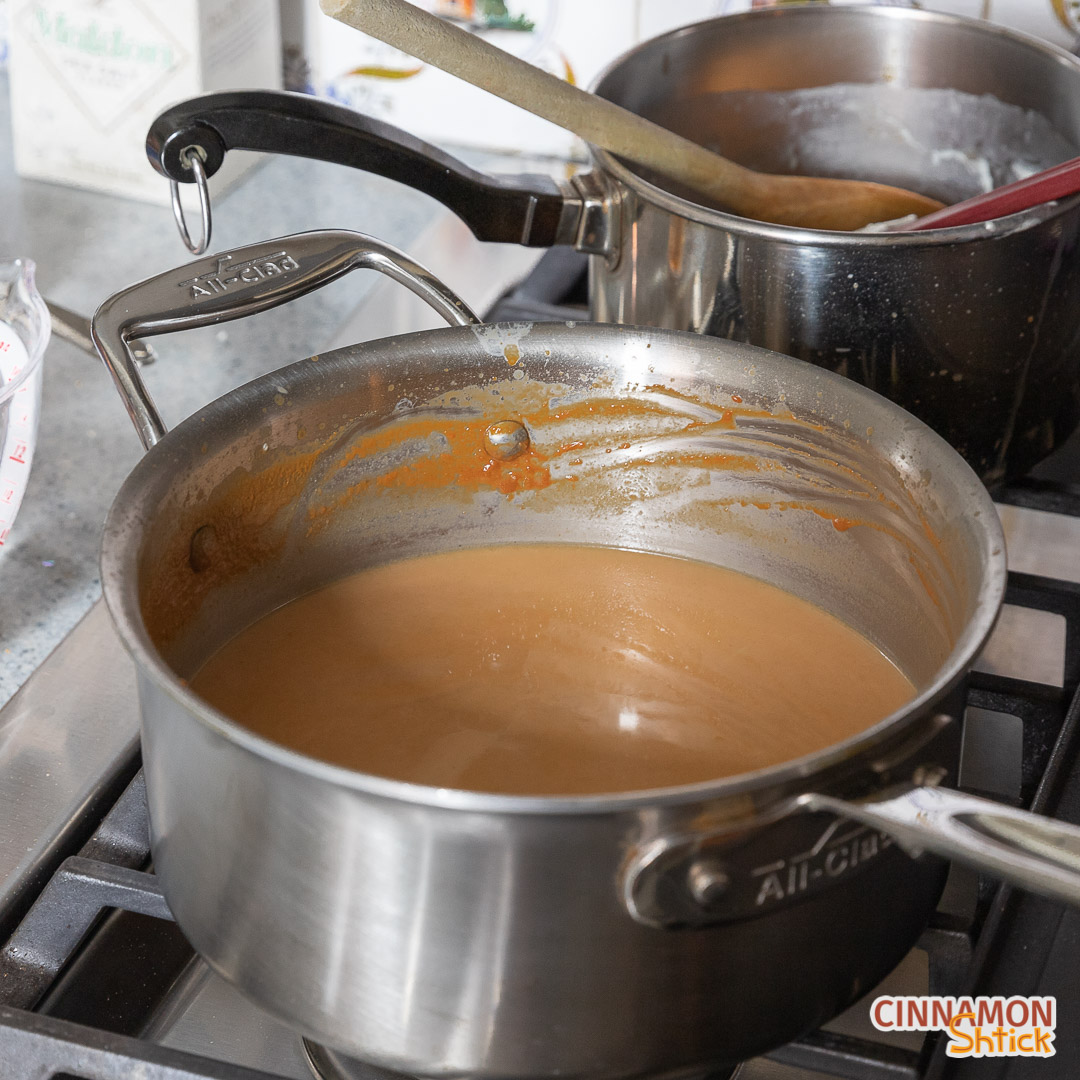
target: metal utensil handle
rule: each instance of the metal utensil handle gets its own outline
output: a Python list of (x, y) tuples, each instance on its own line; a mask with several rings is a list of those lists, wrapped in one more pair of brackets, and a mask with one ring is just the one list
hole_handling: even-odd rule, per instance
[(762, 204), (761, 187), (768, 182), (750, 170), (614, 102), (588, 92), (501, 48), (405, 0), (321, 0), (321, 9), (327, 15), (566, 130), (588, 142), (684, 184), (741, 214)]
[(431, 145), (396, 128), (339, 105), (302, 94), (268, 91), (233, 91), (197, 97), (169, 108), (152, 123), (147, 136), (146, 151), (153, 168), (176, 183), (192, 183), (196, 177), (184, 162), (197, 153), (209, 177), (219, 169), (228, 150), (242, 149), (306, 157), (354, 167), (406, 184), (436, 198), (460, 217), (480, 240), (544, 247), (573, 240), (579, 209), (575, 202), (564, 206), (564, 195), (556, 181), (542, 175), (492, 176), (476, 171)]
[(115, 383), (143, 443), (148, 450), (167, 430), (142, 380), (132, 350), (132, 339), (239, 319), (288, 302), (334, 280), (353, 269), (374, 269), (405, 285), (452, 325), (466, 325), (480, 321), (464, 302), (421, 265), (396, 248), (363, 234), (340, 229), (296, 234), (210, 256), (137, 283), (108, 298), (91, 319), (90, 335)]
[(856, 803), (813, 793), (798, 800), (806, 809), (829, 811), (889, 833), (908, 852), (931, 851), (1040, 894), (1080, 906), (1080, 828), (985, 799), (938, 787), (917, 787), (885, 800)]
[[(45, 299), (51, 318), (51, 326), (53, 335), (70, 343), (95, 358), (99, 355), (91, 337), (91, 320), (49, 300)], [(128, 343), (136, 362), (143, 366), (153, 363), (156, 359), (156, 354), (151, 345), (137, 340)]]

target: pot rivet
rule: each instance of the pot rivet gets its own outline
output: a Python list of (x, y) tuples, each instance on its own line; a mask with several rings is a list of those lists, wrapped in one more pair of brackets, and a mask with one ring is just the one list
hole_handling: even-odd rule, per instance
[(691, 863), (687, 873), (687, 885), (694, 900), (703, 907), (710, 907), (723, 897), (730, 883), (730, 879), (722, 864), (712, 858), (703, 858)]
[(201, 573), (209, 568), (218, 554), (219, 543), (216, 531), (212, 525), (205, 525), (196, 530), (192, 535), (189, 551), (189, 564), (195, 573)]
[(489, 425), (484, 432), (484, 447), (493, 458), (506, 461), (518, 456), (528, 448), (530, 441), (527, 430), (521, 422), (514, 420), (503, 420)]

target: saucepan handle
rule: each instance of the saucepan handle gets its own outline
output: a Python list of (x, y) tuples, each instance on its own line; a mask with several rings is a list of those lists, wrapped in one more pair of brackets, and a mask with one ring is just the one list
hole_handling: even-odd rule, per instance
[(754, 916), (823, 892), (874, 864), (894, 845), (915, 857), (927, 851), (962, 863), (1033, 892), (1080, 906), (1080, 828), (935, 785), (933, 769), (921, 785), (896, 788), (856, 801), (811, 792), (778, 803), (748, 824), (737, 819), (729, 825), (660, 836), (631, 853), (619, 883), (624, 905), (634, 921), (659, 929), (706, 927)]
[(392, 126), (367, 117), (348, 108), (307, 95), (272, 91), (232, 91), (201, 96), (171, 107), (154, 121), (147, 135), (147, 155), (155, 169), (175, 182), (190, 183), (198, 179), (190, 163), (193, 155), (198, 156), (207, 177), (218, 171), (228, 150), (239, 149), (307, 157), (358, 168), (404, 183), (436, 198), (457, 214), (480, 240), (544, 247), (574, 241), (583, 205), (572, 182), (562, 186), (544, 175), (492, 176), (476, 171), (435, 147)]
[(403, 252), (376, 239), (351, 231), (331, 230), (295, 234), (200, 259), (138, 283), (110, 297), (98, 309), (91, 322), (90, 335), (114, 381), (145, 447), (149, 450), (167, 430), (143, 382), (132, 352), (135, 339), (234, 320), (286, 303), (358, 268), (374, 269), (398, 281), (421, 298), (452, 325), (467, 325), (481, 321), (458, 296)]
[(1080, 906), (1080, 828), (1075, 826), (974, 796), (939, 787), (916, 787), (884, 799), (851, 802), (819, 794), (804, 795), (799, 801), (807, 810), (827, 811), (888, 833), (909, 853), (933, 852), (1039, 894)]

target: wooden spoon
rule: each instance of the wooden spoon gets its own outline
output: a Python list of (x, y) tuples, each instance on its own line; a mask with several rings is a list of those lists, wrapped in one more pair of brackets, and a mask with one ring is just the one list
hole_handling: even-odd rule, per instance
[(942, 208), (942, 203), (906, 190), (873, 182), (767, 174), (747, 169), (600, 97), (588, 93), (403, 0), (320, 0), (324, 13), (578, 135), (587, 142), (652, 169), (691, 188), (740, 216), (784, 225), (831, 230), (853, 230), (874, 222), (891, 220), (911, 214), (923, 215)]

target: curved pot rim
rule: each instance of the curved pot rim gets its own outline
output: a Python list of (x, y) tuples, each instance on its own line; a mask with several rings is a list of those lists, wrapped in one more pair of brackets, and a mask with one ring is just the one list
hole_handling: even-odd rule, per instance
[[(1080, 207), (1080, 194), (1057, 202), (1057, 208), (1049, 213), (1039, 206), (997, 219), (995, 228), (986, 222), (909, 233), (861, 232), (810, 229), (760, 222), (704, 206), (671, 193), (638, 175), (630, 166), (611, 153), (589, 143), (589, 153), (600, 168), (644, 200), (676, 216), (737, 235), (803, 245), (873, 249), (896, 245), (924, 247), (997, 239), (1060, 219)], [(588, 89), (595, 94), (605, 78), (642, 53), (717, 22), (726, 25), (779, 18), (792, 19), (852, 18), (908, 20), (962, 26), (978, 33), (1012, 40), (1080, 73), (1080, 59), (1064, 49), (1026, 33), (978, 19), (946, 13), (910, 8), (869, 6), (835, 7), (826, 4), (755, 10), (703, 20), (648, 39), (620, 55), (597, 75)]]
[[(965, 460), (933, 430), (884, 397), (844, 377), (793, 358), (745, 344), (679, 331), (620, 325), (588, 324), (589, 333), (624, 340), (628, 335), (701, 347), (706, 341), (710, 352), (727, 349), (753, 361), (755, 368), (782, 376), (784, 367), (810, 371), (882, 417), (902, 415), (911, 432), (951, 463), (978, 516), (987, 573), (978, 591), (975, 610), (932, 682), (906, 705), (855, 735), (816, 752), (759, 770), (687, 785), (583, 796), (519, 796), (417, 785), (360, 772), (303, 755), (258, 735), (204, 703), (161, 658), (143, 626), (134, 580), (139, 522), (137, 502), (142, 489), (165, 468), (176, 468), (169, 456), (189, 438), (198, 447), (211, 429), (240, 419), (241, 401), (265, 390), (271, 400), (285, 378), (315, 369), (306, 359), (270, 372), (220, 397), (180, 423), (146, 453), (126, 479), (109, 510), (103, 531), (101, 561), (103, 595), (116, 629), (142, 675), (218, 737), (267, 762), (365, 796), (450, 810), (485, 814), (586, 816), (650, 807), (719, 800), (803, 781), (869, 752), (899, 736), (943, 699), (967, 672), (992, 631), (1004, 598), (1007, 571), (1004, 536), (990, 495)], [(378, 349), (413, 341), (419, 354), (439, 339), (474, 336), (475, 327), (463, 326), (416, 332), (364, 344), (363, 364), (347, 355), (351, 347), (319, 355), (318, 373), (360, 371), (374, 362)], [(573, 332), (579, 323), (532, 323), (530, 328), (557, 335)], [(519, 329), (523, 323), (489, 324)]]

